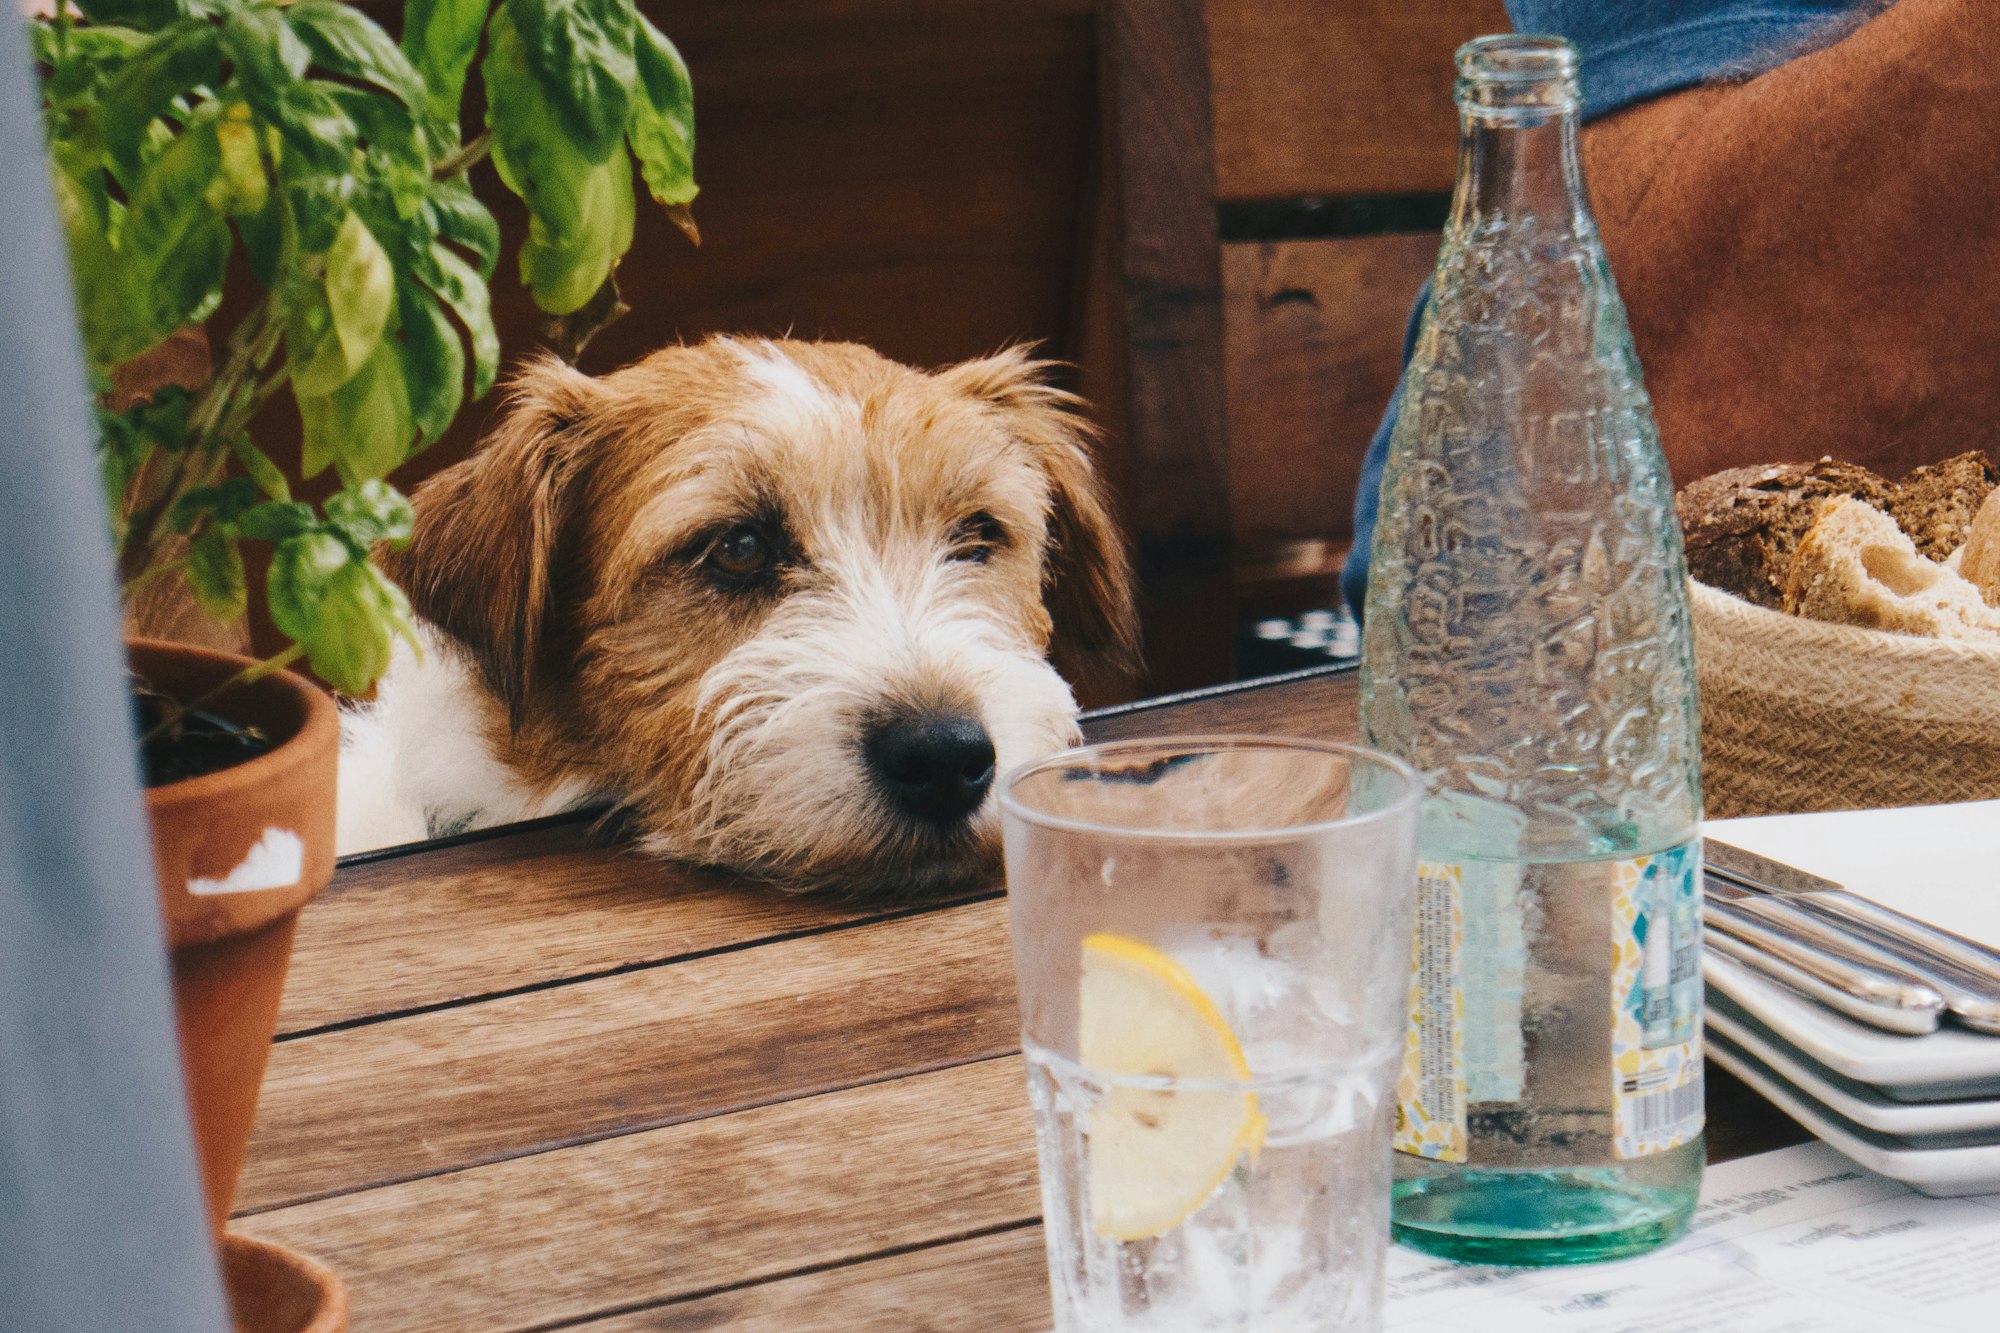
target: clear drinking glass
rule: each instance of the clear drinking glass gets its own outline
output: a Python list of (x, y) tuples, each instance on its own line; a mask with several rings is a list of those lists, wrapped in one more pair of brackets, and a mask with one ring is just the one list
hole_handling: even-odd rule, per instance
[(1369, 1333), (1380, 1325), (1396, 1077), (1403, 1058), (1411, 964), (1418, 779), (1401, 761), (1358, 747), (1300, 740), (1229, 737), (1118, 742), (1067, 752), (1014, 771), (1001, 786), (1007, 880), (1031, 1100), (1034, 1106), (1057, 1330), (1308, 1330)]

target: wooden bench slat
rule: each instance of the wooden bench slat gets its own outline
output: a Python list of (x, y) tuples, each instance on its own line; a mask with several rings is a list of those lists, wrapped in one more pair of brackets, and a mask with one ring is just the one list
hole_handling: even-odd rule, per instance
[(576, 1326), (583, 1333), (690, 1333), (715, 1329), (782, 1330), (786, 1333), (852, 1333), (857, 1329), (895, 1330), (900, 1333), (1044, 1333), (1052, 1322), (1041, 1226), (1035, 1225), (933, 1246), (589, 1322)]
[(340, 1272), (352, 1298), (354, 1328), (372, 1333), (523, 1329), (615, 1310), (1027, 1221), (1039, 1215), (1032, 1127), (1020, 1057), (1009, 1057), (639, 1133), (296, 1206), (240, 1220), (234, 1229), (312, 1254)]
[(238, 1200), (238, 1210), (255, 1211), (585, 1141), (1016, 1052), (1019, 1033), (1004, 901), (995, 900), (281, 1043), (272, 1053)]

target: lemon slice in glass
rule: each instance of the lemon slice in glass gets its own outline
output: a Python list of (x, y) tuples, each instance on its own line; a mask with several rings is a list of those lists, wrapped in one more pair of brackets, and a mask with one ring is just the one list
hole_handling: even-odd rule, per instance
[[(1124, 1241), (1160, 1236), (1184, 1222), (1216, 1191), (1245, 1152), (1256, 1155), (1265, 1129), (1254, 1092), (1211, 1085), (1246, 1082), (1251, 1076), (1241, 1046), (1217, 1007), (1182, 964), (1152, 946), (1124, 937), (1100, 932), (1082, 940), (1079, 1052), (1082, 1064), (1099, 1076), (1110, 1076), (1108, 1093), (1088, 1114), (1089, 1203), (1095, 1232)], [(1210, 1087), (1138, 1086), (1118, 1081), (1118, 1076), (1192, 1082)]]

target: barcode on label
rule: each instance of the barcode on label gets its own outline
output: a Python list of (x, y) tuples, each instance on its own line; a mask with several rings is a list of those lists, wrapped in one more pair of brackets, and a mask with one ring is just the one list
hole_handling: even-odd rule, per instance
[[(1704, 1089), (1702, 1080), (1696, 1078), (1655, 1092), (1633, 1095), (1639, 1090), (1629, 1086), (1623, 1090), (1629, 1095), (1621, 1098), (1620, 1145), (1624, 1156), (1637, 1155), (1690, 1140), (1702, 1128), (1704, 1108)], [(1640, 1081), (1627, 1079), (1627, 1085)]]

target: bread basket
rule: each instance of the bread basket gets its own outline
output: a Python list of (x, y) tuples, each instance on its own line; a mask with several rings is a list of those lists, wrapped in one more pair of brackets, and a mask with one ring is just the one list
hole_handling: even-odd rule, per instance
[(1792, 617), (1696, 582), (1690, 585), (1701, 711), (1702, 777), (1707, 813), (1710, 818), (2000, 799), (2000, 646), (1925, 638)]

